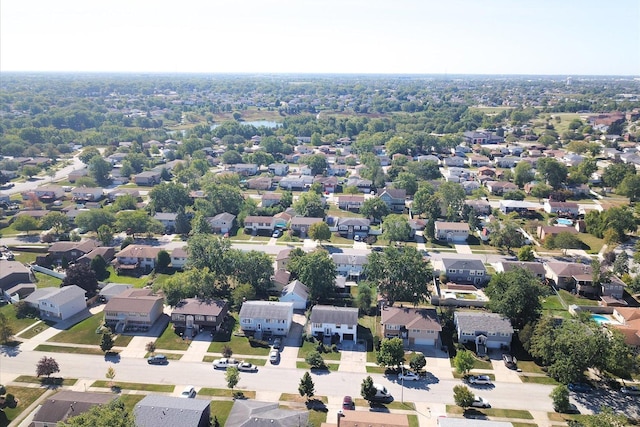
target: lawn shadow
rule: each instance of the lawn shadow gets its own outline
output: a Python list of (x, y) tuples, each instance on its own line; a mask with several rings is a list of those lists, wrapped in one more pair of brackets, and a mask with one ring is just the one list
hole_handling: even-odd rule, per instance
[(322, 401), (318, 399), (313, 398), (308, 400), (305, 404), (307, 409), (322, 412), (328, 412), (328, 410), (326, 406)]
[(46, 387), (51, 390), (55, 390), (59, 388), (63, 385), (64, 379), (61, 377), (43, 377), (45, 378), (40, 378), (40, 385)]
[(310, 368), (310, 372), (315, 375), (327, 375), (331, 372), (327, 366), (319, 368)]
[(489, 418), (482, 412), (472, 408), (467, 408), (464, 412), (463, 416), (466, 418), (475, 419), (487, 420)]

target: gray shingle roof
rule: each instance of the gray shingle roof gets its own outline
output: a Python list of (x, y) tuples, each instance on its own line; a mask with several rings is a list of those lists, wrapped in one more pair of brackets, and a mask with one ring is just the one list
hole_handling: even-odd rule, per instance
[(262, 301), (245, 301), (242, 306), (239, 313), (239, 318), (274, 319), (288, 319), (294, 303), (286, 302)]
[(277, 403), (256, 401), (254, 400), (236, 400), (224, 426), (227, 427), (287, 427), (306, 426), (308, 423), (308, 411), (303, 411), (284, 409), (280, 409)]
[(355, 325), (358, 321), (358, 308), (328, 306), (324, 305), (317, 305), (312, 308), (310, 319), (311, 323), (327, 323), (340, 324)]
[(33, 420), (39, 422), (47, 423), (51, 425), (56, 425), (56, 423), (81, 414), (87, 411), (93, 406), (101, 404), (107, 404), (116, 397), (113, 394), (103, 393), (81, 392), (67, 391), (60, 391), (45, 401), (35, 415)]
[(149, 394), (135, 406), (134, 413), (137, 427), (171, 427), (178, 426), (185, 427), (198, 426), (204, 414), (208, 422), (210, 414), (210, 400), (198, 399), (186, 399), (177, 397)]
[(81, 288), (75, 285), (70, 285), (58, 289), (58, 291), (49, 295), (44, 298), (53, 303), (59, 306), (80, 297), (84, 299), (85, 291)]
[(465, 259), (456, 259), (442, 258), (442, 263), (446, 269), (467, 270), (479, 270), (486, 271), (485, 267), (481, 260)]
[(512, 334), (514, 331), (510, 321), (499, 314), (495, 313), (481, 312), (456, 312), (454, 315), (455, 322), (459, 329), (470, 332), (478, 331), (482, 331)]
[(308, 298), (308, 288), (303, 283), (298, 280), (294, 280), (282, 289), (282, 296), (292, 293), (300, 297), (305, 300)]

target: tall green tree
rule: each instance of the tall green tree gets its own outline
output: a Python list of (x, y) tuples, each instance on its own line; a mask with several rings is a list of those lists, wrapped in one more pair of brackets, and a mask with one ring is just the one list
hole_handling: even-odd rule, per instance
[(323, 218), (325, 214), (325, 204), (322, 198), (319, 194), (312, 192), (306, 192), (308, 193), (303, 193), (299, 196), (298, 200), (293, 203), (293, 208), (297, 214), (306, 217)]
[(402, 339), (395, 337), (397, 338), (383, 339), (380, 346), (380, 349), (377, 353), (376, 358), (379, 365), (386, 367), (398, 367), (404, 365), (404, 347)]
[(436, 193), (442, 204), (440, 208), (450, 222), (459, 219), (466, 196), (466, 194), (463, 188), (460, 184), (452, 182), (443, 182)]
[(514, 327), (519, 328), (523, 327), (526, 323), (537, 321), (542, 312), (542, 307), (541, 298), (546, 295), (546, 291), (541, 284), (540, 280), (528, 270), (523, 268), (516, 268), (506, 272), (497, 273), (493, 275), (485, 291), (490, 300), (488, 306), (493, 312), (499, 313), (510, 319)]
[(104, 209), (91, 209), (88, 211), (79, 212), (74, 221), (78, 227), (84, 228), (88, 231), (92, 231), (97, 232), (101, 226), (105, 225), (110, 227), (114, 225), (116, 220), (114, 213), (111, 212)]
[(466, 350), (459, 350), (454, 358), (453, 363), (455, 367), (457, 373), (465, 375), (472, 369), (475, 363), (475, 359), (473, 355), (470, 351)]
[(305, 372), (302, 377), (299, 385), (298, 389), (300, 396), (307, 396), (307, 402), (310, 398), (314, 396), (315, 390), (315, 386), (309, 372)]
[(362, 313), (368, 313), (371, 308), (371, 305), (373, 301), (373, 292), (370, 285), (367, 281), (361, 281), (358, 285), (357, 289), (358, 291), (356, 299), (356, 304), (359, 309)]
[(536, 168), (542, 179), (549, 185), (555, 189), (561, 188), (561, 187), (566, 181), (568, 173), (567, 167), (553, 158), (540, 158), (537, 163)]
[(475, 396), (471, 390), (467, 386), (463, 385), (456, 385), (453, 390), (454, 392), (454, 402), (460, 407), (464, 409), (469, 408), (473, 403)]
[(17, 216), (13, 222), (13, 228), (18, 231), (25, 231), (29, 236), (29, 232), (38, 229), (38, 221), (34, 218), (30, 216), (26, 215)]
[(89, 162), (88, 168), (91, 175), (98, 185), (105, 186), (110, 183), (110, 173), (112, 169), (111, 163), (104, 159), (100, 156), (94, 156)]
[(361, 393), (362, 398), (370, 402), (375, 398), (377, 391), (373, 384), (373, 380), (371, 376), (367, 376), (361, 383)]
[(226, 378), (228, 389), (229, 387), (232, 391), (234, 388), (238, 383), (240, 379), (240, 376), (239, 371), (237, 367), (228, 367), (225, 374), (225, 380)]
[(376, 222), (379, 222), (390, 213), (389, 209), (387, 205), (383, 200), (376, 196), (365, 200), (361, 208), (360, 209), (360, 213), (364, 216), (371, 219)]
[(408, 240), (410, 235), (411, 229), (407, 219), (404, 215), (394, 214), (390, 214), (385, 217), (382, 225), (383, 233), (382, 237), (389, 241), (390, 243), (397, 242), (403, 242)]
[(126, 409), (124, 404), (119, 398), (104, 405), (97, 405), (93, 406), (87, 411), (74, 417), (71, 417), (66, 420), (58, 424), (64, 427), (135, 427), (135, 419)]
[(154, 187), (149, 193), (152, 209), (155, 212), (177, 212), (187, 206), (191, 205), (192, 201), (189, 195), (188, 189), (177, 183), (163, 183)]
[(113, 348), (114, 344), (113, 336), (109, 333), (103, 333), (102, 336), (101, 340), (100, 345), (101, 350), (106, 353), (110, 351)]
[(552, 391), (550, 395), (553, 403), (554, 409), (559, 410), (557, 411), (563, 412), (569, 409), (570, 402), (569, 399), (569, 391), (566, 385), (557, 385)]
[(525, 184), (529, 183), (534, 177), (534, 173), (529, 162), (523, 161), (517, 164), (514, 170), (514, 182), (518, 187), (523, 188)]
[(309, 237), (313, 240), (324, 241), (328, 241), (331, 237), (331, 233), (328, 224), (323, 221), (321, 222), (315, 223), (310, 226), (308, 232)]
[(288, 267), (293, 274), (303, 283), (309, 288), (309, 300), (313, 302), (318, 302), (334, 294), (335, 282), (337, 274), (336, 266), (333, 260), (325, 250), (318, 250), (290, 260)]
[(4, 345), (9, 343), (14, 335), (14, 331), (9, 321), (4, 313), (0, 313), (0, 343)]
[(40, 222), (40, 228), (46, 230), (53, 229), (55, 234), (57, 235), (65, 231), (69, 228), (69, 221), (66, 215), (60, 212), (52, 211), (42, 218)]

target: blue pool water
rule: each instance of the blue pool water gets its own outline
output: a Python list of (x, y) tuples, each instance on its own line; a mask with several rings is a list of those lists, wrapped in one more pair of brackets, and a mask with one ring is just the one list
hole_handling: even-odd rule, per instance
[(556, 220), (557, 224), (564, 225), (566, 225), (571, 226), (573, 223), (573, 221), (569, 219), (563, 218), (559, 218)]
[(599, 324), (603, 324), (612, 323), (614, 322), (610, 319), (604, 316), (597, 314), (593, 314), (592, 313), (591, 318)]

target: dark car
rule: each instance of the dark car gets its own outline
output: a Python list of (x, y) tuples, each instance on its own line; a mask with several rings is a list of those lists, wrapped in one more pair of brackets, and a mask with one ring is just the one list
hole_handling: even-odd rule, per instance
[(160, 354), (149, 357), (147, 360), (148, 364), (163, 365), (168, 364), (168, 360), (166, 356), (161, 354)]
[(503, 354), (502, 356), (504, 363), (506, 367), (513, 370), (517, 369), (517, 359), (511, 355), (509, 354)]
[(583, 383), (571, 383), (567, 386), (569, 390), (577, 393), (587, 393), (591, 392), (593, 388), (589, 384)]
[(559, 413), (570, 414), (580, 414), (580, 412), (576, 406), (575, 404), (569, 403), (569, 405), (565, 408), (559, 408), (556, 406), (554, 406), (554, 410)]
[(342, 405), (342, 409), (345, 410), (354, 410), (355, 408), (355, 404), (351, 396), (344, 396)]

